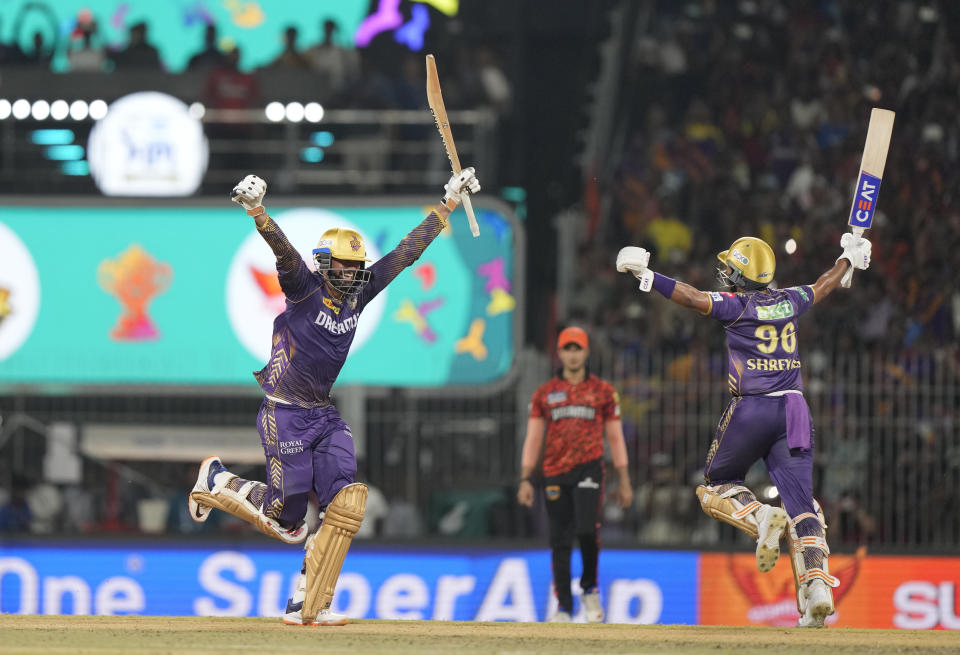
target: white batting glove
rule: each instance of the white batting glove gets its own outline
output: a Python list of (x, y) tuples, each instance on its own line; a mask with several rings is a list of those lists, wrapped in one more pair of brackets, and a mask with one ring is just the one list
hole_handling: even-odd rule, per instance
[(452, 200), (458, 204), (462, 204), (462, 197), (464, 193), (477, 194), (481, 189), (480, 184), (475, 175), (475, 170), (472, 166), (467, 168), (462, 169), (460, 173), (453, 174), (444, 187), (445, 191), (443, 198), (445, 205), (448, 200)]
[(631, 272), (640, 282), (640, 290), (646, 292), (651, 290), (654, 277), (653, 271), (648, 268), (650, 253), (643, 248), (629, 246), (621, 249), (618, 254), (616, 262), (616, 270), (619, 272)]
[(869, 268), (871, 258), (872, 244), (868, 239), (854, 235), (855, 234), (849, 232), (843, 234), (841, 238), (840, 244), (843, 249), (843, 253), (835, 260), (838, 262), (844, 259), (848, 260), (851, 265), (844, 274), (841, 280), (841, 287), (848, 288), (851, 286), (854, 269), (865, 270)]
[(231, 200), (238, 203), (247, 210), (252, 210), (262, 206), (263, 199), (265, 195), (267, 187), (267, 183), (262, 179), (255, 175), (248, 175), (232, 189)]

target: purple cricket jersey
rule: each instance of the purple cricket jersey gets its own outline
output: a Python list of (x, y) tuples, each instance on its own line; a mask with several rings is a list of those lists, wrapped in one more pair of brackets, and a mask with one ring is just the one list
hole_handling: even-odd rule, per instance
[(286, 309), (274, 320), (271, 356), (265, 367), (254, 375), (265, 393), (283, 402), (306, 408), (316, 408), (330, 405), (330, 390), (344, 364), (355, 335), (358, 318), (366, 305), (405, 268), (414, 263), (447, 223), (433, 211), (403, 239), (397, 247), (370, 266), (371, 278), (356, 296), (345, 296), (342, 302), (331, 297), (321, 276), (310, 270), (276, 223), (271, 218), (258, 230), (276, 255), (280, 284), (286, 298)]
[(814, 293), (810, 285), (789, 288), (740, 293), (708, 292), (712, 305), (707, 314), (721, 322), (726, 331), (729, 356), (729, 387), (734, 396), (754, 395), (787, 390), (802, 391), (801, 363), (798, 354), (797, 319), (813, 305)]

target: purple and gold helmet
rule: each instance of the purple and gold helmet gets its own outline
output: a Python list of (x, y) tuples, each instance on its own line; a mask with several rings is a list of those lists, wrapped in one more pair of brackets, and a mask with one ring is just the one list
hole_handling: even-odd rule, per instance
[[(357, 231), (344, 228), (332, 228), (323, 233), (315, 248), (312, 252), (317, 272), (338, 291), (348, 295), (355, 295), (369, 281), (371, 272), (365, 268), (365, 263), (372, 261), (366, 257), (366, 251), (362, 236)], [(335, 269), (331, 266), (334, 259), (344, 262), (361, 262), (360, 268)]]
[(722, 283), (749, 290), (757, 290), (766, 288), (773, 281), (776, 267), (775, 255), (771, 247), (764, 241), (755, 237), (742, 237), (733, 242), (730, 248), (717, 254), (718, 260), (731, 269), (729, 273), (723, 268), (718, 273)]

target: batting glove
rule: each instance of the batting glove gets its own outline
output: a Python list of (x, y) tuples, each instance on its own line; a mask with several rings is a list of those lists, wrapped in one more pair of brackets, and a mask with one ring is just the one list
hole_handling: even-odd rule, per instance
[(654, 274), (648, 267), (650, 253), (643, 248), (629, 246), (621, 249), (618, 254), (616, 262), (616, 270), (619, 272), (631, 272), (640, 282), (640, 290), (646, 292), (651, 291)]
[(452, 200), (458, 204), (462, 203), (462, 194), (466, 193), (477, 194), (481, 189), (480, 184), (475, 175), (475, 170), (472, 166), (467, 168), (462, 169), (460, 173), (454, 173), (444, 187), (445, 191), (443, 198), (445, 205), (448, 200)]
[(843, 234), (841, 238), (840, 244), (843, 249), (843, 253), (835, 260), (838, 262), (844, 259), (848, 260), (851, 265), (844, 274), (841, 280), (841, 286), (847, 288), (851, 287), (853, 272), (854, 269), (864, 270), (868, 269), (871, 257), (872, 245), (868, 239), (859, 237), (849, 232)]
[(231, 199), (239, 204), (249, 211), (261, 207), (267, 188), (267, 183), (262, 179), (255, 175), (248, 175), (232, 189)]
[(650, 253), (643, 248), (629, 246), (621, 249), (618, 254), (616, 262), (616, 270), (619, 272), (629, 272), (642, 274), (646, 269), (649, 263)]

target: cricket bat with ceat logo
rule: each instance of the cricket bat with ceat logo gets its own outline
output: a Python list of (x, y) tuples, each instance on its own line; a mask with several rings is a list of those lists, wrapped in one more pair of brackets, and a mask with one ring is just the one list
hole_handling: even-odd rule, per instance
[(887, 157), (895, 116), (893, 111), (877, 108), (872, 108), (858, 179), (848, 222), (854, 235), (861, 238), (864, 232), (872, 226), (878, 196)]

